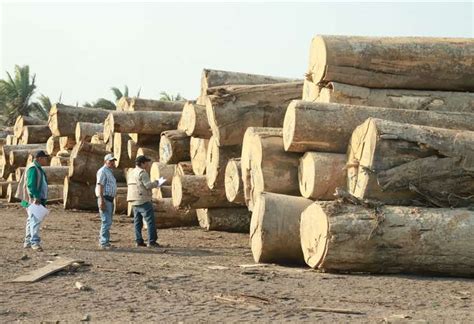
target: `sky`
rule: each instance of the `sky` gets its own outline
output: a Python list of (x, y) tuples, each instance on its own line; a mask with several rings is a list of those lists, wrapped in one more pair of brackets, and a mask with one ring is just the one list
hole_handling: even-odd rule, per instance
[(315, 34), (393, 36), (474, 37), (474, 7), (472, 2), (458, 3), (425, 2), (421, 3), (367, 3), (320, 3), (169, 3), (113, 2), (95, 3), (21, 2), (3, 1), (0, 8), (0, 78), (4, 78), (6, 71), (13, 71), (15, 65), (29, 65), (31, 72), (36, 74), (37, 93), (45, 94), (56, 102), (61, 94), (62, 103), (75, 105), (101, 98), (114, 99), (110, 88), (128, 86), (132, 96), (140, 89), (142, 98), (158, 98), (161, 90), (173, 94), (179, 93), (188, 99), (194, 99), (199, 95), (201, 70), (208, 68), (296, 78), (303, 78), (307, 68), (310, 42)]

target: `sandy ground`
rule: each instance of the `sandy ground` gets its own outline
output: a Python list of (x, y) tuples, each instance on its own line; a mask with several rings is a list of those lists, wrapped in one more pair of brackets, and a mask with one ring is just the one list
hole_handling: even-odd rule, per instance
[[(466, 279), (423, 277), (404, 275), (391, 276), (324, 274), (305, 268), (270, 265), (259, 267), (240, 267), (253, 263), (247, 235), (204, 231), (199, 228), (184, 228), (159, 230), (159, 243), (163, 245), (162, 249), (134, 248), (133, 243), (133, 229), (129, 219), (116, 216), (112, 230), (112, 241), (118, 248), (112, 251), (102, 251), (97, 248), (97, 237), (99, 226), (98, 215), (94, 213), (66, 212), (59, 207), (52, 207), (52, 214), (43, 222), (42, 234), (44, 253), (22, 249), (25, 217), (24, 211), (17, 206), (0, 202), (0, 322), (77, 322), (88, 320), (92, 322), (274, 322), (384, 322), (403, 323), (474, 322), (474, 280)], [(8, 283), (15, 277), (46, 265), (57, 257), (70, 257), (85, 261), (83, 266), (64, 270), (35, 283)], [(362, 314), (345, 314), (321, 311), (328, 308), (354, 311)], [(92, 289), (81, 291), (74, 287), (78, 281)]]

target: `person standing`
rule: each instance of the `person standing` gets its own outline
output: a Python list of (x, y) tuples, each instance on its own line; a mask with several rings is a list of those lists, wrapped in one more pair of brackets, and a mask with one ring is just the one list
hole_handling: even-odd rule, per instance
[(39, 252), (43, 251), (41, 246), (40, 231), (40, 227), (42, 219), (30, 212), (28, 208), (31, 204), (41, 205), (46, 206), (48, 195), (48, 183), (46, 174), (42, 167), (47, 165), (49, 155), (41, 150), (36, 153), (33, 162), (27, 166), (19, 182), (16, 194), (16, 198), (20, 199), (21, 203), (21, 206), (26, 208), (28, 217), (26, 223), (24, 244), (24, 248), (31, 248)]
[(113, 154), (107, 154), (104, 158), (104, 164), (97, 172), (96, 179), (97, 177), (95, 193), (97, 197), (100, 216), (101, 218), (101, 225), (99, 237), (99, 246), (103, 249), (111, 249), (112, 247), (110, 243), (110, 230), (112, 223), (112, 219), (114, 207), (114, 198), (116, 194), (117, 188), (116, 180), (112, 171), (115, 167), (116, 158), (114, 158)]
[[(150, 181), (149, 171), (151, 166), (151, 159), (143, 155), (137, 157), (135, 162), (136, 166), (131, 172), (128, 178), (127, 202), (131, 202), (133, 210), (136, 246), (139, 247), (145, 246), (152, 247), (159, 247), (157, 240), (157, 233), (153, 207), (152, 200), (152, 189), (160, 187), (160, 181)], [(142, 236), (143, 218), (146, 221), (148, 230), (148, 243), (146, 246)], [(165, 181), (162, 179), (161, 184)]]

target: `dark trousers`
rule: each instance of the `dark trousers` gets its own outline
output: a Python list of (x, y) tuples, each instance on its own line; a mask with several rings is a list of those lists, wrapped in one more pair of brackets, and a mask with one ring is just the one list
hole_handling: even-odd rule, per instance
[(152, 202), (148, 202), (141, 205), (137, 205), (133, 206), (134, 218), (135, 238), (137, 243), (143, 243), (144, 241), (142, 236), (143, 220), (144, 218), (146, 222), (148, 229), (148, 243), (156, 243), (157, 239), (157, 233), (154, 214)]

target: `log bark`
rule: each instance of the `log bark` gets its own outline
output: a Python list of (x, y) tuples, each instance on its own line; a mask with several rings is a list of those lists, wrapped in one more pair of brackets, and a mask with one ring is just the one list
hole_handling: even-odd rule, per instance
[(242, 160), (248, 161), (245, 172), (242, 169), (242, 175), (244, 186), (244, 190), (245, 200), (249, 210), (252, 210), (256, 200), (262, 191), (299, 196), (298, 169), (301, 153), (286, 152), (283, 148), (283, 137), (281, 129), (269, 129), (267, 133), (262, 132), (256, 133), (252, 136), (246, 136), (244, 141), (250, 141), (243, 144), (249, 149), (244, 150), (248, 156), (242, 156)]
[(160, 155), (159, 150), (147, 147), (140, 147), (137, 151), (137, 156), (143, 155), (149, 158), (153, 161), (159, 161), (160, 159)]
[(122, 168), (135, 167), (135, 159), (130, 159), (128, 153), (128, 143), (130, 139), (129, 135), (126, 133), (115, 133), (113, 141), (113, 152), (114, 156), (117, 160), (116, 162), (116, 166)]
[(352, 133), (357, 126), (361, 124), (369, 117), (379, 118), (398, 122), (454, 129), (474, 130), (474, 114), (456, 112), (426, 111), (397, 109), (329, 103), (314, 103), (299, 101), (294, 101), (288, 106), (283, 127), (284, 143), (285, 150), (295, 152), (319, 151), (337, 153), (345, 153)]
[(72, 181), (69, 177), (65, 177), (63, 189), (64, 193), (63, 200), (63, 205), (64, 209), (69, 210), (73, 209), (80, 210), (86, 210), (97, 211), (98, 209), (97, 199), (95, 195), (95, 186), (83, 183)]
[(302, 100), (304, 101), (308, 101), (312, 102), (317, 101), (317, 100), (320, 95), (321, 88), (315, 83), (307, 79), (305, 79), (303, 85), (303, 89)]
[(373, 89), (334, 82), (330, 82), (326, 87), (322, 88), (316, 102), (331, 103), (339, 103), (356, 105), (382, 107), (402, 109), (425, 110), (434, 111), (461, 112), (474, 113), (474, 93), (464, 92), (436, 91), (415, 90), (403, 89)]
[(50, 136), (46, 142), (46, 150), (49, 155), (56, 155), (56, 153), (60, 151), (60, 137), (52, 136)]
[(180, 123), (180, 129), (184, 131), (188, 136), (190, 136), (209, 139), (212, 135), (212, 133), (208, 122), (206, 110), (206, 106), (197, 104), (192, 102), (187, 102), (184, 107), (183, 110)]
[(380, 119), (370, 118), (355, 130), (350, 143), (348, 154), (348, 184), (350, 193), (360, 199), (378, 200), (388, 204), (408, 205), (419, 204), (440, 207), (456, 207), (474, 205), (474, 132), (397, 123)]
[(90, 143), (92, 136), (93, 136), (97, 133), (103, 133), (104, 129), (103, 123), (77, 122), (75, 130), (75, 140), (76, 142), (85, 141), (89, 141)]
[(0, 157), (0, 163), (3, 167), (1, 171), (0, 177), (5, 178), (3, 179), (7, 178), (10, 173), (14, 171), (10, 163), (10, 152), (14, 150), (45, 150), (47, 145), (43, 144), (23, 144), (21, 145), (4, 145), (2, 148), (2, 153)]
[(238, 207), (234, 208), (212, 208), (196, 209), (197, 217), (200, 227), (210, 231), (220, 231), (242, 233), (249, 233), (250, 221), (250, 214), (246, 207)]
[(60, 137), (59, 141), (60, 145), (60, 149), (61, 151), (66, 150), (72, 150), (76, 144), (75, 137), (76, 136), (62, 136), (64, 137)]
[(295, 79), (287, 78), (261, 75), (238, 72), (225, 71), (219, 70), (207, 69), (203, 69), (201, 77), (201, 97), (205, 97), (208, 93), (207, 89), (214, 87), (230, 85), (254, 85), (269, 84), (289, 82), (298, 81)]
[(287, 83), (246, 86), (231, 86), (209, 89), (209, 94), (206, 105), (206, 110), (209, 124), (213, 135), (218, 142), (219, 146), (236, 145), (241, 144), (245, 132), (248, 127), (282, 127), (286, 109), (288, 105), (292, 100), (301, 98), (303, 82), (294, 82), (292, 83)]
[(153, 201), (154, 212), (157, 228), (187, 227), (199, 225), (196, 216), (196, 211), (193, 209), (176, 209), (173, 205), (172, 198), (164, 198), (157, 201)]
[(148, 146), (152, 145), (154, 146), (158, 146), (160, 141), (161, 135), (159, 134), (151, 134), (153, 135), (148, 134), (134, 133), (129, 133), (130, 138), (137, 143), (138, 146)]
[(185, 103), (184, 101), (172, 101), (156, 100), (133, 97), (134, 98), (129, 98), (129, 104), (125, 106), (124, 111), (162, 111), (177, 112), (181, 112)]
[(227, 162), (232, 158), (236, 158), (241, 156), (241, 145), (227, 146), (223, 147), (219, 147), (217, 141), (214, 137), (210, 138), (208, 147), (206, 161), (206, 173), (207, 183), (210, 189), (219, 188), (225, 188), (225, 167), (227, 166)]
[(21, 137), (23, 132), (23, 128), (26, 126), (33, 125), (47, 125), (47, 121), (30, 116), (18, 116), (15, 121), (15, 123), (13, 127), (13, 135), (19, 138)]
[(324, 84), (331, 81), (373, 88), (384, 88), (470, 91), (474, 91), (474, 70), (472, 66), (472, 58), (474, 54), (474, 40), (469, 38), (440, 38), (418, 37), (371, 37), (349, 36), (327, 36), (315, 36), (311, 44), (309, 66), (310, 79), (317, 84)]
[(238, 204), (245, 204), (244, 187), (242, 177), (240, 158), (233, 158), (228, 161), (225, 171), (225, 187), (226, 197), (228, 201)]
[(347, 180), (346, 163), (347, 158), (345, 154), (317, 152), (308, 152), (300, 159), (298, 172), (300, 193), (303, 197), (315, 200), (334, 200), (336, 188), (340, 188), (345, 189)]
[(104, 141), (107, 142), (112, 133), (136, 133), (154, 135), (161, 134), (163, 131), (175, 129), (177, 128), (181, 113), (177, 112), (147, 111), (119, 112), (115, 111), (109, 113), (104, 123)]
[(251, 248), (254, 260), (258, 263), (304, 263), (303, 253), (301, 248), (300, 237), (300, 217), (303, 210), (311, 204), (311, 200), (304, 198), (264, 192), (258, 198), (251, 219), (250, 232)]
[(171, 164), (175, 164), (181, 161), (190, 161), (190, 138), (185, 132), (178, 130), (170, 130), (162, 132), (159, 147), (159, 160), (164, 163)]
[(420, 208), (393, 206), (382, 206), (375, 209), (335, 202), (315, 202), (302, 213), (300, 229), (302, 247), (306, 263), (312, 267), (331, 272), (414, 273), (472, 277), (474, 273), (474, 259), (472, 253), (474, 249), (474, 239), (472, 232), (474, 225), (474, 213), (466, 209)]
[(158, 188), (152, 189), (152, 195), (153, 199), (162, 200), (160, 199), (167, 198), (172, 198), (172, 189), (171, 185), (165, 185)]
[(10, 151), (9, 158), (9, 163), (12, 168), (15, 169), (19, 167), (25, 167), (27, 164), (30, 154), (34, 155), (38, 150), (36, 149), (24, 149), (20, 150), (14, 150)]
[(29, 126), (24, 126), (22, 133), (20, 143), (18, 144), (26, 144), (45, 143), (51, 135), (51, 131), (47, 125), (27, 125)]
[(195, 137), (191, 137), (190, 142), (190, 158), (192, 165), (193, 172), (197, 175), (204, 175), (206, 172), (206, 164), (207, 152), (209, 140)]
[(54, 136), (64, 136), (75, 137), (76, 122), (80, 122), (103, 123), (110, 111), (109, 110), (94, 108), (86, 108), (69, 106), (61, 104), (54, 104), (49, 113), (48, 124)]
[(228, 202), (225, 196), (225, 189), (217, 189), (213, 190), (208, 188), (207, 181), (205, 176), (187, 175), (174, 175), (172, 182), (172, 193), (173, 205), (177, 208), (194, 208), (192, 209), (200, 208), (223, 207), (235, 207), (235, 204)]
[(116, 195), (114, 201), (114, 209), (113, 213), (116, 214), (126, 214), (127, 212), (128, 205), (127, 198), (127, 187), (118, 187), (116, 193)]
[(175, 169), (175, 174), (173, 175), (194, 175), (194, 174), (192, 170), (192, 166), (190, 161), (182, 161), (177, 163)]
[[(44, 166), (42, 167), (45, 173), (47, 178), (48, 184), (58, 184), (63, 185), (64, 181), (64, 179), (68, 174), (68, 167), (62, 166), (57, 167), (49, 166)], [(15, 175), (16, 179), (20, 179), (25, 169), (25, 167), (20, 167), (15, 170)]]
[(150, 177), (151, 181), (155, 181), (162, 177), (167, 180), (166, 185), (171, 185), (172, 180), (175, 173), (176, 165), (172, 164), (165, 164), (161, 162), (153, 162), (150, 171)]

